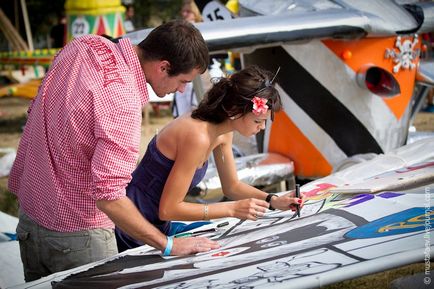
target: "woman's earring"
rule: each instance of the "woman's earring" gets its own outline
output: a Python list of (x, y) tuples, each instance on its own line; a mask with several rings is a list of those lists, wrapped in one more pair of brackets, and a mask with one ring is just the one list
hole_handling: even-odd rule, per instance
[(235, 118), (235, 116), (231, 116), (230, 118), (229, 116), (230, 120), (234, 120)]

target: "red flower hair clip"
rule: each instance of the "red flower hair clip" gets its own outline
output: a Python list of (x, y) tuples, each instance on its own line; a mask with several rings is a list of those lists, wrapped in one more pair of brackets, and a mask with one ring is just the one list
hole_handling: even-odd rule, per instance
[(268, 100), (264, 98), (262, 98), (255, 96), (252, 100), (253, 104), (253, 108), (252, 111), (255, 115), (259, 116), (257, 115), (265, 114), (267, 111), (269, 107), (266, 104)]

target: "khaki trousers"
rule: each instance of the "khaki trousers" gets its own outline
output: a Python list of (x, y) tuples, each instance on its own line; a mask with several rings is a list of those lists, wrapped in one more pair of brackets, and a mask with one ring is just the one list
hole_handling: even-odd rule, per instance
[(49, 230), (37, 224), (21, 211), (19, 213), (19, 222), (17, 228), (17, 237), (19, 241), (21, 257), (23, 263), (25, 279), (26, 282), (32, 281), (53, 273), (69, 269), (106, 258), (117, 254), (117, 246), (113, 229), (97, 229), (75, 232), (58, 232)]

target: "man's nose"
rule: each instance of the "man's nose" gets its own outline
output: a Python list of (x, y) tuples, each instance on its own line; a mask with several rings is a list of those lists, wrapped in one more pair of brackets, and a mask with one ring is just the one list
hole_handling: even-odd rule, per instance
[(185, 90), (186, 86), (185, 82), (184, 84), (179, 85), (177, 89), (177, 91), (180, 91), (178, 92), (183, 93)]

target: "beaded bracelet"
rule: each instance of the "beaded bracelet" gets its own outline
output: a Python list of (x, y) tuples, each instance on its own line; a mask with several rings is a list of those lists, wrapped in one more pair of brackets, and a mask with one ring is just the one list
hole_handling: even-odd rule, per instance
[(205, 204), (204, 207), (204, 220), (208, 220), (208, 204)]
[(163, 256), (169, 256), (171, 252), (173, 244), (173, 237), (166, 236), (167, 238), (167, 242), (166, 247), (163, 253)]

